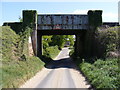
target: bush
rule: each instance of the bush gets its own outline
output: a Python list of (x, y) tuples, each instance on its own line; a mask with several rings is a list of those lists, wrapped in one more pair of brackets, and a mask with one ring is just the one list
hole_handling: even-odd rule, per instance
[(118, 50), (118, 44), (119, 46), (118, 41), (118, 33), (119, 27), (110, 27), (112, 28), (103, 29), (105, 30), (98, 29), (98, 32), (95, 39), (96, 44), (95, 44), (97, 47), (95, 52), (98, 52), (96, 53), (98, 57), (105, 57), (105, 59), (108, 55), (108, 53), (113, 51), (114, 52)]
[(58, 46), (49, 46), (51, 47), (47, 47), (47, 48), (43, 50), (43, 55), (44, 55), (51, 58), (55, 58), (55, 56), (57, 56), (60, 50), (59, 51)]
[(69, 53), (69, 56), (73, 57), (74, 55), (74, 49), (73, 47)]
[(95, 88), (120, 88), (120, 81), (119, 79), (120, 75), (120, 71), (118, 67), (118, 59), (108, 59), (105, 61), (98, 59), (100, 60), (98, 60), (92, 64), (85, 62), (86, 63), (81, 63), (79, 66), (82, 71), (86, 76), (91, 83)]
[(43, 49), (47, 49), (45, 48), (49, 47), (49, 44), (43, 40), (42, 45), (43, 43)]

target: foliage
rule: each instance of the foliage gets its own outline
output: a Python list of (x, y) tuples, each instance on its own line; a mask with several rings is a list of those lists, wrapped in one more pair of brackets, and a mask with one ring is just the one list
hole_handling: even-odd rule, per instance
[(101, 57), (107, 57), (108, 53), (112, 51), (114, 52), (118, 50), (119, 41), (118, 40), (118, 35), (119, 27), (112, 27), (107, 29), (101, 30), (98, 29), (98, 32), (95, 40), (97, 47), (96, 52), (97, 52), (99, 57), (103, 56)]
[(74, 35), (65, 35), (65, 41), (69, 41), (70, 43), (70, 47), (73, 47), (74, 45), (74, 39), (75, 41)]
[(69, 53), (69, 57), (70, 55), (73, 59), (74, 57), (74, 52), (75, 54), (74, 49), (75, 48), (71, 48), (70, 52)]
[(19, 15), (19, 21), (22, 22), (23, 22), (23, 20)]
[(18, 47), (20, 56), (24, 56), (22, 55), (28, 56), (28, 51), (29, 53), (28, 49), (29, 51), (28, 46), (28, 39), (32, 31), (32, 29), (28, 27), (26, 27), (24, 31), (24, 33), (23, 31), (20, 35), (20, 39), (18, 43)]
[(70, 46), (73, 46), (74, 42), (74, 40), (73, 36), (69, 35), (61, 35), (63, 36), (59, 35), (52, 35), (48, 36), (44, 36), (42, 37), (43, 49), (43, 55), (47, 56), (48, 57), (54, 58), (59, 52), (59, 49), (63, 49), (62, 48), (64, 45), (66, 41), (70, 41)]
[(58, 46), (49, 46), (51, 47), (47, 47), (47, 48), (43, 50), (43, 55), (44, 55), (51, 58), (55, 58), (55, 56), (57, 56), (60, 50), (59, 51)]
[(120, 25), (118, 28), (118, 48), (120, 52)]
[(45, 49), (51, 45), (49, 45), (51, 42), (52, 35), (50, 36), (43, 36), (42, 39), (43, 49)]
[(31, 78), (30, 77), (34, 76), (44, 65), (44, 64), (39, 58), (35, 57), (31, 57), (27, 58), (27, 61), (19, 61), (11, 60), (11, 62), (3, 63), (2, 72), (2, 83), (3, 81), (2, 86), (2, 87), (7, 88), (17, 88), (27, 80)]
[(71, 42), (70, 43), (70, 46), (73, 46), (74, 44), (74, 39), (73, 35), (53, 35), (51, 38), (51, 42), (49, 44), (50, 46), (54, 46), (57, 45), (59, 49), (62, 49), (64, 45), (66, 42), (67, 41)]
[(18, 45), (17, 44), (19, 40), (19, 37), (10, 27), (6, 26), (8, 27), (2, 26), (4, 27), (0, 27), (0, 30), (2, 30), (1, 33), (2, 31), (2, 36), (0, 36), (0, 40), (2, 40), (2, 47), (0, 47), (0, 50), (2, 51), (0, 51), (2, 55), (2, 57), (3, 59), (1, 60), (8, 61), (12, 59), (16, 59), (17, 57), (17, 47)]
[(92, 64), (85, 62), (81, 63), (79, 66), (82, 71), (86, 76), (91, 83), (95, 88), (120, 88), (120, 83), (119, 79), (120, 75), (120, 71), (118, 67), (118, 59), (108, 59), (105, 61), (98, 59), (100, 60), (98, 60)]
[(53, 46), (57, 45), (59, 49), (62, 49), (63, 45), (64, 47), (65, 41), (65, 36), (64, 35), (60, 36), (62, 35), (53, 35), (51, 39), (53, 41), (49, 44), (52, 46)]
[[(56, 45), (51, 45), (52, 41), (52, 39), (50, 39), (54, 36), (50, 35), (52, 36), (43, 36), (42, 38), (43, 50), (43, 54), (44, 56), (49, 58), (53, 58), (58, 55), (59, 51), (58, 46)], [(47, 62), (46, 60), (45, 62)]]
[(87, 31), (85, 36), (84, 47), (84, 53), (82, 57), (87, 58), (95, 57), (96, 55), (95, 56), (96, 52), (93, 48), (95, 47), (95, 41), (94, 43), (97, 29), (97, 27), (102, 25), (102, 10), (90, 10), (88, 11), (88, 15), (89, 29), (91, 29)]
[(16, 32), (17, 34), (21, 34), (19, 33), (23, 31), (22, 26), (22, 22), (6, 22), (8, 23), (4, 23), (3, 26), (10, 26), (10, 28)]
[[(82, 60), (80, 59), (76, 59), (75, 57), (75, 62), (91, 83), (95, 88), (120, 88), (120, 82), (119, 77), (120, 79), (120, 73), (119, 66), (120, 60), (117, 58), (108, 58), (107, 56), (110, 51), (114, 52), (118, 51), (119, 43), (119, 33), (120, 27), (112, 27), (105, 29), (101, 29), (101, 28), (97, 30), (93, 33), (94, 32), (88, 32), (87, 34), (87, 38), (88, 38), (85, 45), (89, 46), (87, 47), (85, 47), (87, 51), (87, 52), (91, 51), (90, 56), (92, 56), (86, 59), (81, 63)], [(104, 58), (105, 61), (104, 61), (101, 59), (96, 59), (98, 58)], [(73, 52), (75, 51), (70, 52), (73, 53), (72, 55), (74, 55), (74, 53)], [(89, 55), (90, 54), (86, 54), (86, 57)], [(93, 38), (92, 36), (93, 34)], [(92, 43), (89, 43), (90, 42)]]
[(86, 34), (85, 40), (85, 44), (83, 45), (85, 45), (84, 49), (85, 53), (85, 57), (83, 58), (94, 58), (92, 57), (101, 58), (105, 58), (109, 56), (107, 55), (111, 52), (115, 52), (119, 50), (118, 49), (120, 50), (118, 47), (119, 47), (119, 35), (118, 33), (120, 29), (120, 27), (111, 27), (106, 29), (102, 29), (101, 27), (99, 28), (93, 33), (92, 31), (88, 31)]
[(8, 22), (3, 24), (3, 26), (10, 26), (12, 30), (13, 29), (17, 34), (19, 34), (23, 33), (26, 29), (26, 27), (28, 27), (32, 29), (34, 29), (36, 21), (37, 14), (36, 10), (23, 10), (23, 20), (20, 16), (19, 18), (20, 22), (16, 22), (10, 23)]
[(102, 25), (102, 10), (98, 10), (92, 11), (94, 10), (89, 10), (88, 13), (89, 25), (95, 28), (101, 25)]
[(1, 52), (2, 56), (2, 67), (0, 67), (0, 71), (2, 68), (2, 79), (0, 77), (0, 81), (1, 79), (2, 81), (2, 87), (7, 88), (18, 88), (19, 86), (20, 85), (24, 83), (22, 82), (24, 82), (31, 77), (44, 66), (44, 64), (39, 58), (35, 57), (30, 57), (26, 54), (28, 54), (27, 47), (28, 49), (28, 39), (31, 29), (27, 27), (26, 28), (25, 32), (24, 32), (20, 35), (16, 34), (11, 28), (7, 26), (2, 26), (4, 27), (0, 27), (1, 33), (2, 31), (2, 36), (0, 36), (0, 38), (2, 41), (2, 47), (0, 47)]
[(23, 10), (23, 27), (24, 29), (27, 25), (29, 28), (34, 28), (35, 22), (36, 24), (37, 11), (35, 10)]

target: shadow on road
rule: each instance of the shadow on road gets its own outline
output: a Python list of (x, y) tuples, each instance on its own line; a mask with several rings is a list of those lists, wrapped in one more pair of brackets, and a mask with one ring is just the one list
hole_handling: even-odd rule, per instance
[(88, 79), (84, 74), (85, 73), (82, 73), (82, 72), (77, 66), (73, 60), (69, 57), (70, 58), (63, 58), (58, 60), (54, 60), (50, 58), (44, 56), (44, 57), (41, 58), (41, 61), (42, 59), (45, 63), (45, 68), (49, 69), (53, 69), (64, 68), (74, 69), (79, 71), (80, 73), (81, 74), (83, 74), (81, 75), (85, 77), (85, 81), (87, 82), (86, 85), (90, 85), (91, 86), (87, 89), (91, 90), (95, 90), (95, 89), (90, 83)]
[(65, 58), (57, 60), (52, 60), (47, 66), (46, 64), (46, 68), (50, 69), (63, 68), (74, 68), (75, 70), (76, 65), (74, 63), (71, 59), (72, 58)]
[(76, 69), (76, 63), (75, 65), (74, 61), (71, 61), (73, 60), (69, 57), (70, 58), (63, 58), (58, 60), (54, 60), (48, 57), (44, 56), (40, 57), (40, 58), (45, 64), (45, 68), (51, 69), (62, 68), (71, 68)]

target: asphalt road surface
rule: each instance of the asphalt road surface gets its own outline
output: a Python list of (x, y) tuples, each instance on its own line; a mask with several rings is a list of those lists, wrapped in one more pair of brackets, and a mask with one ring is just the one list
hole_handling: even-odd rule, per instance
[(44, 68), (39, 72), (32, 78), (25, 83), (25, 84), (20, 87), (21, 88), (89, 88), (91, 87), (90, 84), (88, 84), (84, 76), (82, 76), (81, 72), (79, 70), (78, 71), (76, 66), (70, 58), (69, 55), (69, 51), (71, 51), (67, 48), (63, 48), (61, 52), (59, 54), (49, 65)]

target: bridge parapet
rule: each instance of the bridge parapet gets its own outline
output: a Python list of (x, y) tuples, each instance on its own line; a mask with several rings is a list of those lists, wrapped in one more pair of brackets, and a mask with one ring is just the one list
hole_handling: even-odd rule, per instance
[(51, 15), (53, 14), (49, 15), (51, 14), (44, 15), (40, 15), (39, 13), (38, 18), (38, 22), (37, 20), (38, 23), (37, 24), (38, 30), (57, 30), (55, 29), (59, 30), (58, 29), (66, 30), (70, 29), (68, 30), (74, 30), (72, 29), (77, 30), (87, 30), (88, 28), (88, 15), (75, 15), (63, 14), (59, 15), (55, 14)]
[(102, 10), (89, 10), (87, 15), (77, 14), (38, 14), (37, 19), (37, 29), (40, 30), (57, 30), (55, 29), (60, 30), (88, 30), (93, 29), (101, 25), (102, 25)]

